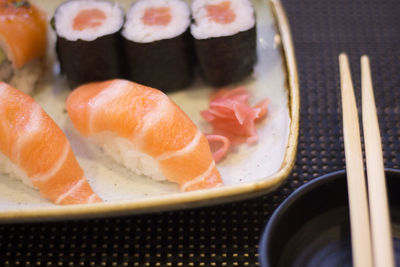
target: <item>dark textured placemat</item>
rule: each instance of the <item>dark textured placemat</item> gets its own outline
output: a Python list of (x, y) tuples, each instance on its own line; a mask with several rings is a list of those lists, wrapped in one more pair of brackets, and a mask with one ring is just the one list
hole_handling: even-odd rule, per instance
[(299, 146), (296, 165), (287, 181), (273, 194), (246, 201), (199, 209), (129, 217), (53, 223), (0, 225), (0, 266), (257, 266), (257, 253), (259, 237), (265, 224), (273, 211), (285, 197), (302, 184), (322, 174), (344, 168), (344, 158), (342, 141), (339, 82), (337, 55), (344, 50), (350, 57), (358, 97), (360, 89), (359, 57), (363, 53), (370, 55), (377, 103), (383, 140), (385, 163), (387, 167), (400, 167), (400, 138), (400, 108), (398, 104), (400, 93), (400, 0), (283, 0), (291, 24), (299, 70), (301, 89), (301, 116)]

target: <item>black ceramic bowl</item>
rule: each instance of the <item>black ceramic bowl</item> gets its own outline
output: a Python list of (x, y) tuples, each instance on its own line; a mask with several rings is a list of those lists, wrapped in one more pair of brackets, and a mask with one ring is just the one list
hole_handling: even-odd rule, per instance
[[(302, 186), (290, 195), (276, 210), (269, 221), (260, 239), (259, 254), (259, 262), (262, 267), (321, 267), (352, 266), (350, 231), (346, 176), (345, 171), (339, 171), (322, 176), (311, 181)], [(387, 168), (386, 173), (394, 245), (396, 261), (396, 266), (400, 267), (400, 171)]]

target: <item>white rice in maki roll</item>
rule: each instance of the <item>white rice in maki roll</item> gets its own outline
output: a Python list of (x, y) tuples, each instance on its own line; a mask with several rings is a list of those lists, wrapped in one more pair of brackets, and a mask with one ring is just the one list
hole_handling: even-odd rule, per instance
[(70, 86), (73, 87), (86, 82), (103, 80), (120, 77), (120, 38), (119, 34), (124, 22), (124, 13), (122, 8), (115, 3), (102, 0), (72, 0), (64, 3), (57, 8), (53, 20), (53, 26), (57, 35), (57, 43), (56, 48), (62, 72), (66, 74)]
[(239, 81), (251, 74), (256, 60), (256, 25), (254, 9), (250, 0), (193, 0), (191, 8), (194, 21), (191, 27), (191, 33), (195, 40), (195, 46), (197, 57), (206, 80), (213, 85), (220, 86)]
[(191, 39), (189, 31), (190, 21), (190, 9), (186, 2), (179, 0), (139, 0), (132, 5), (128, 12), (122, 35), (124, 39), (124, 46), (126, 67), (125, 67), (127, 78), (139, 83), (166, 91), (182, 88), (190, 84), (193, 77), (192, 63), (193, 56)]

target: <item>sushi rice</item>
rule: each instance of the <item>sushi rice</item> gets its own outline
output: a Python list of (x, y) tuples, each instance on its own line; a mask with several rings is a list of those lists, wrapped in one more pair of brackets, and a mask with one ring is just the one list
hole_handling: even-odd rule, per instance
[[(143, 43), (155, 42), (154, 41), (176, 37), (186, 31), (190, 23), (190, 10), (187, 4), (180, 0), (139, 0), (132, 5), (127, 14), (127, 19), (122, 34), (126, 39), (136, 42)], [(142, 21), (143, 15), (148, 8), (156, 8), (158, 7), (168, 7), (171, 15), (171, 19), (168, 25), (147, 25)]]
[(34, 188), (34, 187), (31, 181), (25, 172), (11, 161), (11, 160), (2, 153), (0, 151), (0, 173), (2, 173), (7, 174), (20, 180), (26, 185), (32, 188)]
[(114, 133), (107, 131), (106, 132), (98, 133), (88, 138), (90, 142), (98, 145), (102, 150), (104, 154), (109, 156), (117, 162), (123, 165), (135, 173), (139, 175), (144, 175), (150, 177), (155, 180), (160, 181), (166, 180), (165, 176), (160, 170), (158, 162), (152, 157), (144, 153), (139, 151), (131, 142), (124, 138), (119, 137)]
[(24, 93), (32, 95), (34, 91), (35, 85), (39, 82), (40, 76), (45, 73), (46, 65), (45, 60), (34, 60), (26, 64), (22, 67), (18, 69), (13, 68), (11, 62), (7, 60), (0, 64), (0, 81), (4, 81), (17, 88)]
[[(55, 13), (55, 27), (57, 30), (57, 35), (62, 37), (70, 41), (75, 41), (79, 39), (86, 41), (92, 41), (96, 39), (100, 36), (111, 34), (118, 31), (123, 23), (123, 11), (119, 5), (113, 2), (92, 0), (71, 0), (73, 1), (68, 1), (58, 7)], [(74, 29), (74, 19), (70, 18), (75, 18), (81, 10), (92, 10), (94, 9), (98, 9), (105, 13), (105, 17), (100, 26), (94, 27), (89, 27), (79, 30)]]
[[(194, 22), (191, 26), (191, 34), (197, 39), (205, 39), (215, 37), (229, 36), (251, 29), (255, 24), (255, 20), (254, 9), (250, 0), (194, 0), (191, 7), (194, 20)], [(233, 11), (235, 15), (234, 20), (230, 23), (218, 23), (208, 17), (209, 15), (206, 7), (209, 5), (218, 5), (222, 3), (229, 3), (230, 7)]]

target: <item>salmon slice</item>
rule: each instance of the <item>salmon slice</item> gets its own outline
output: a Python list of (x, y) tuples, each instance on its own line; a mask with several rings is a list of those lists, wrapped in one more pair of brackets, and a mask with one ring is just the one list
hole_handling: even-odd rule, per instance
[(102, 10), (95, 8), (91, 9), (84, 9), (80, 10), (78, 14), (75, 17), (73, 21), (73, 25), (72, 26), (74, 30), (82, 31), (82, 30), (90, 28), (95, 28), (102, 25), (104, 21), (107, 17), (105, 13)]
[(89, 83), (76, 88), (67, 99), (67, 111), (76, 129), (83, 135), (88, 137), (105, 132), (110, 132), (129, 141), (139, 151), (149, 156), (156, 161), (162, 173), (166, 179), (179, 185), (182, 191), (188, 191), (219, 186), (223, 184), (221, 177), (216, 167), (206, 138), (188, 116), (161, 91), (122, 79), (109, 80), (111, 81)]
[(27, 176), (29, 184), (38, 189), (41, 195), (56, 204), (71, 204), (101, 202), (101, 200), (93, 191), (88, 183), (83, 171), (79, 165), (72, 151), (69, 143), (63, 132), (35, 101), (29, 96), (3, 82), (0, 82), (0, 152), (6, 156), (9, 160)]
[(28, 62), (32, 60), (44, 57), (47, 47), (47, 14), (36, 6), (26, 0), (22, 1), (0, 0), (0, 46), (7, 55), (8, 58), (12, 63), (15, 68), (19, 68), (23, 66)]
[(221, 24), (227, 24), (231, 23), (235, 20), (236, 16), (236, 15), (231, 7), (231, 5), (230, 1), (223, 1), (218, 4), (212, 5), (207, 5), (206, 8), (208, 17), (214, 21), (215, 22)]
[(157, 25), (158, 26), (165, 26), (169, 24), (172, 18), (170, 8), (168, 7), (161, 7), (157, 8), (147, 8), (141, 19), (142, 19), (142, 22), (146, 25), (153, 26)]

